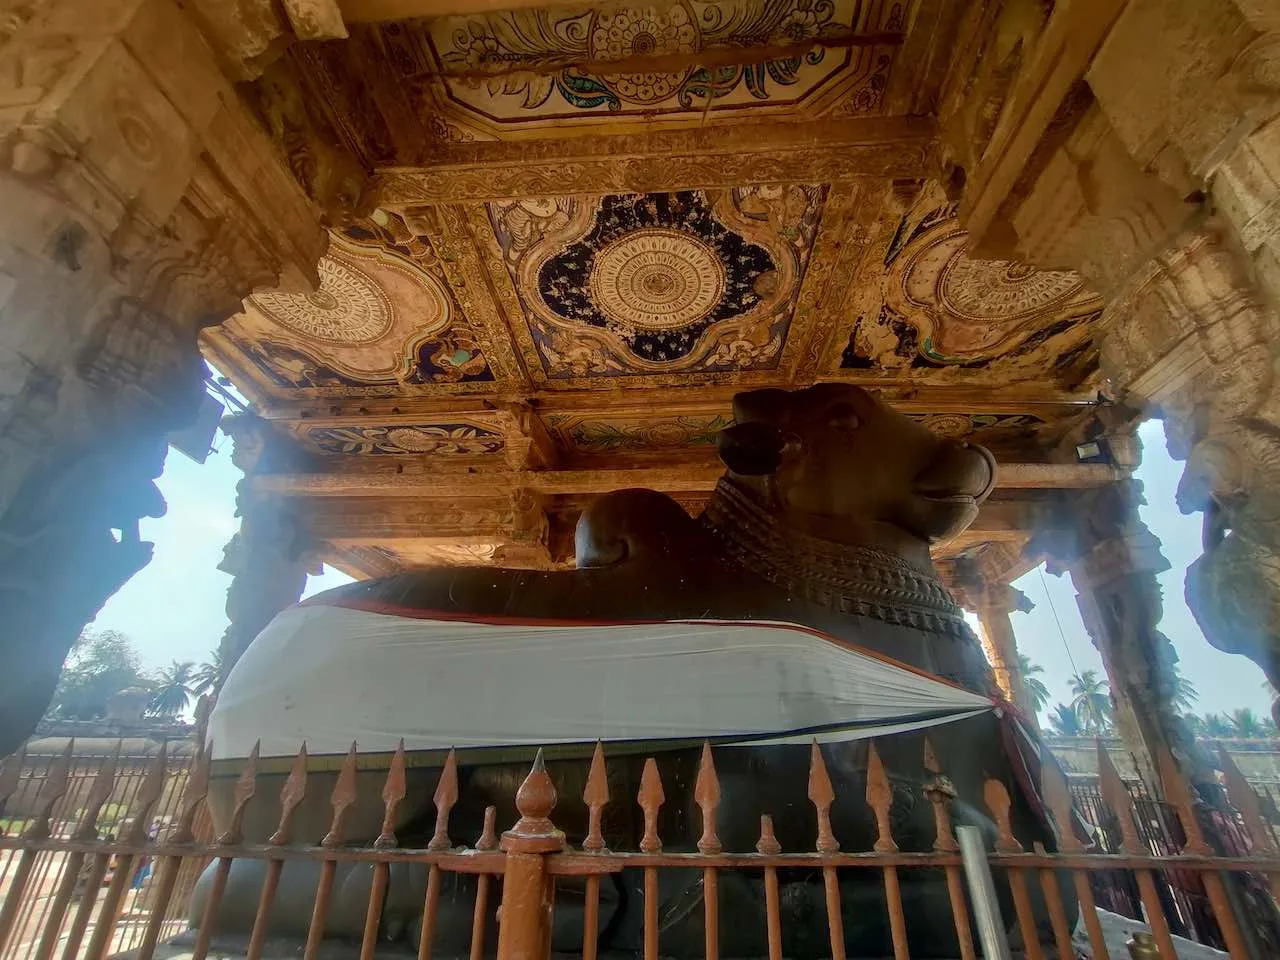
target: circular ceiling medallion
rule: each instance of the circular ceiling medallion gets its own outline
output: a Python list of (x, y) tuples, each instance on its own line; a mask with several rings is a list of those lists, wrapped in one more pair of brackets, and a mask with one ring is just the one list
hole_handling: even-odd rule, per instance
[(946, 266), (939, 287), (939, 296), (943, 306), (957, 316), (978, 320), (1004, 320), (1039, 312), (1071, 297), (1082, 289), (1084, 283), (1077, 274), (1070, 272), (1037, 270), (1024, 264), (1009, 261), (973, 259), (958, 251)]
[(390, 330), (394, 319), (392, 304), (373, 279), (344, 261), (325, 255), (318, 264), (320, 286), (316, 291), (305, 294), (271, 293), (254, 295), (250, 298), (257, 309), (270, 319), (304, 336), (327, 343), (358, 344), (377, 340)]
[(725, 270), (714, 250), (696, 238), (676, 230), (653, 228), (630, 233), (600, 250), (594, 259), (589, 278), (592, 300), (608, 320), (623, 327), (649, 332), (675, 331), (699, 322), (714, 310), (723, 297), (726, 283)]

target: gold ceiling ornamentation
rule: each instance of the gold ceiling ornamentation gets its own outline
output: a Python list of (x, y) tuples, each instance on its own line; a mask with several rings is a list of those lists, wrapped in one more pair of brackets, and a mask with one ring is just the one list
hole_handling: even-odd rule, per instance
[(248, 299), (267, 318), (305, 337), (325, 343), (359, 344), (377, 341), (390, 330), (394, 319), (394, 306), (376, 282), (352, 263), (336, 255), (326, 255), (318, 263), (319, 289), (303, 294), (277, 292), (256, 294)]
[(597, 254), (589, 276), (592, 299), (617, 328), (657, 332), (677, 331), (703, 320), (720, 302), (726, 282), (725, 271), (714, 250), (698, 239), (674, 230), (655, 228), (635, 232), (616, 240)]
[(328, 254), (319, 263), (320, 285), (316, 291), (301, 294), (278, 292), (256, 294), (245, 300), (245, 310), (206, 336), (213, 341), (224, 340), (275, 386), (332, 390), (388, 392), (414, 385), (437, 384), (459, 390), (483, 389), (492, 379), (485, 357), (455, 302), (434, 259), (405, 245), (333, 233)]
[(868, 268), (879, 275), (879, 296), (862, 298), (850, 339), (839, 364), (845, 370), (876, 371), (873, 375), (951, 382), (960, 377), (991, 382), (1050, 377), (1073, 389), (1095, 374), (1098, 366), (1089, 321), (1097, 317), (1102, 305), (1075, 273), (1041, 270), (1002, 260), (980, 260), (967, 254), (968, 235), (960, 227), (951, 207), (940, 207), (921, 214), (904, 216), (884, 249), (882, 260)]
[[(610, 4), (588, 9), (527, 9), (436, 18), (373, 29), (366, 41), (387, 49), (398, 85), (433, 104), (432, 131), (443, 141), (467, 142), (540, 136), (553, 123), (559, 136), (653, 127), (655, 122), (726, 120), (744, 113), (859, 116), (879, 112), (904, 21), (903, 5), (866, 0), (784, 0), (765, 4), (742, 0), (661, 0), (651, 4)], [(771, 52), (763, 58), (754, 51), (762, 47)]]
[(490, 204), (489, 210), (497, 249), (506, 263), (527, 327), (516, 335), (528, 345), (544, 375), (552, 380), (776, 368), (782, 351), (826, 196), (825, 186), (789, 185), (738, 188), (733, 190), (575, 197)]
[(964, 255), (962, 251), (966, 236), (961, 233), (949, 241), (956, 248), (944, 269), (938, 292), (940, 303), (954, 316), (982, 322), (1017, 319), (1064, 302), (1083, 288), (1083, 280), (1076, 274), (1065, 271), (1040, 271), (1024, 264), (1000, 260), (979, 260)]

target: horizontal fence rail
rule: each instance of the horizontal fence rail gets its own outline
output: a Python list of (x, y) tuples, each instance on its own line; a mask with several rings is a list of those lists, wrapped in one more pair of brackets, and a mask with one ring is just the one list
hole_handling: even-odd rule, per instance
[[(934, 820), (932, 850), (902, 851), (893, 831), (893, 805), (903, 801), (872, 740), (867, 749), (864, 799), (875, 828), (871, 850), (842, 851), (830, 813), (837, 797), (821, 747), (811, 747), (807, 789), (815, 829), (810, 850), (783, 850), (771, 811), (761, 811), (755, 850), (725, 851), (717, 828), (723, 798), (712, 746), (704, 744), (692, 794), (702, 830), (694, 851), (664, 850), (659, 814), (667, 799), (656, 759), (646, 760), (635, 799), (611, 795), (604, 745), (596, 745), (582, 798), (588, 812), (588, 832), (576, 850), (551, 819), (558, 795), (540, 752), (515, 796), (519, 820), (499, 836), (496, 807), (486, 808), (482, 833), (469, 847), (450, 836), (450, 814), (459, 799), (458, 759), (450, 750), (434, 789), (434, 827), (425, 846), (403, 847), (395, 833), (407, 787), (403, 741), (391, 759), (381, 789), (382, 830), (374, 841), (357, 845), (346, 840), (347, 814), (358, 799), (356, 744), (347, 753), (327, 798), (329, 826), (323, 837), (298, 837), (293, 821), (308, 792), (308, 755), (302, 745), (279, 792), (279, 823), (265, 843), (244, 840), (245, 814), (260, 785), (256, 745), (235, 783), (227, 829), (214, 837), (206, 807), (211, 761), (207, 750), (181, 760), (162, 748), (153, 758), (77, 757), (71, 743), (38, 774), (20, 753), (0, 766), (0, 895), (0, 958), (103, 958), (123, 953), (146, 960), (176, 936), (195, 960), (204, 960), (220, 938), (216, 922), (236, 864), (251, 860), (263, 868), (252, 931), (231, 952), (253, 959), (272, 955), (272, 915), (286, 863), (310, 860), (318, 867), (304, 946), (286, 952), (317, 959), (339, 901), (336, 877), (340, 864), (368, 864), (372, 873), (360, 933), (349, 946), (366, 960), (386, 941), (392, 869), (411, 864), (426, 871), (416, 947), (419, 960), (448, 955), (507, 960), (550, 956), (557, 885), (573, 881), (581, 887), (581, 957), (597, 960), (601, 935), (601, 881), (628, 870), (639, 878), (644, 959), (656, 960), (661, 954), (660, 887), (668, 870), (701, 872), (702, 955), (721, 956), (721, 896), (729, 873), (748, 875), (764, 889), (758, 918), (734, 916), (734, 924), (756, 923), (770, 960), (784, 957), (783, 884), (798, 871), (820, 879), (826, 917), (822, 953), (843, 960), (847, 954), (840, 883), (854, 871), (876, 879), (895, 960), (911, 956), (912, 939), (932, 934), (907, 928), (903, 883), (925, 870), (944, 884), (960, 960), (976, 958), (973, 911), (953, 822), (954, 789), (926, 738), (923, 764), (929, 776), (918, 792)], [(1051, 762), (1042, 766), (1042, 797), (1057, 827), (1057, 851), (1026, 845), (1013, 832), (1009, 789), (998, 779), (986, 780), (983, 801), (995, 834), (986, 862), (1011, 895), (1007, 921), (1028, 960), (1075, 956), (1067, 902), (1078, 901), (1085, 940), (1094, 958), (1112, 957), (1096, 907), (1103, 892), (1107, 906), (1146, 920), (1160, 957), (1176, 960), (1175, 933), (1219, 943), (1234, 960), (1269, 955), (1280, 885), (1280, 852), (1255, 792), (1223, 751), (1224, 796), (1237, 847), (1218, 850), (1213, 817), (1175, 770), (1171, 757), (1161, 757), (1162, 802), (1131, 794), (1100, 747), (1098, 790), (1082, 796)], [(469, 877), (470, 919), (464, 950), (438, 946), (445, 876)], [(631, 802), (637, 804), (644, 831), (636, 850), (608, 850), (601, 827), (606, 806)], [(202, 872), (209, 877), (200, 917), (187, 927), (193, 888)], [(1108, 878), (1123, 877), (1127, 899), (1111, 896)], [(1093, 841), (1074, 828), (1079, 819), (1095, 828)], [(1049, 921), (1039, 924), (1032, 901), (1045, 905)], [(1191, 894), (1203, 898), (1203, 916), (1197, 916)]]

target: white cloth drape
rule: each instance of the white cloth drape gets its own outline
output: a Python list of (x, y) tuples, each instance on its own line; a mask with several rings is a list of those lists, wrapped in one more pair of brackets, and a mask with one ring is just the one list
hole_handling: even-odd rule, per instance
[(222, 689), (208, 729), (216, 758), (244, 757), (260, 738), (262, 756), (291, 756), (304, 739), (312, 755), (343, 753), (354, 738), (362, 753), (393, 751), (401, 737), (409, 750), (633, 740), (659, 741), (710, 738), (726, 742), (783, 742), (879, 735), (959, 719), (993, 707), (988, 698), (805, 628), (769, 622), (681, 621), (616, 625), (491, 622), (403, 617), (326, 605), (304, 605), (284, 611), (262, 632), (235, 666)]

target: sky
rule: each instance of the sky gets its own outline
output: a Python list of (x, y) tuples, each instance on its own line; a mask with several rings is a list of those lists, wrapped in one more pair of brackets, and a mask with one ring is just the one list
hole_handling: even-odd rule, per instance
[[(230, 461), (231, 441), (219, 432), (215, 451), (202, 466), (171, 449), (159, 485), (170, 507), (164, 518), (143, 521), (143, 538), (155, 542), (154, 561), (109, 600), (92, 627), (116, 629), (133, 639), (146, 670), (153, 671), (175, 660), (206, 661), (228, 625), (223, 605), (230, 577), (216, 569), (224, 546), (239, 527), (234, 512), (235, 487), (242, 474)], [(1247, 706), (1264, 715), (1270, 707), (1261, 671), (1247, 659), (1218, 652), (1206, 643), (1183, 599), (1184, 570), (1200, 553), (1200, 517), (1180, 515), (1173, 501), (1181, 466), (1167, 455), (1161, 422), (1149, 421), (1140, 428), (1145, 457), (1136, 477), (1143, 481), (1148, 505), (1142, 508), (1142, 517), (1161, 541), (1172, 568), (1160, 576), (1166, 602), (1161, 627), (1178, 651), (1182, 671), (1199, 688), (1198, 712), (1226, 712)], [(1037, 569), (1014, 584), (1036, 604), (1033, 612), (1011, 616), (1020, 650), (1046, 669), (1040, 676), (1057, 702), (1069, 702), (1069, 678), (1078, 670), (1093, 669), (1104, 675), (1100, 659), (1083, 628), (1069, 577), (1055, 578)], [(350, 581), (343, 573), (327, 568), (322, 576), (309, 578), (306, 595)]]

